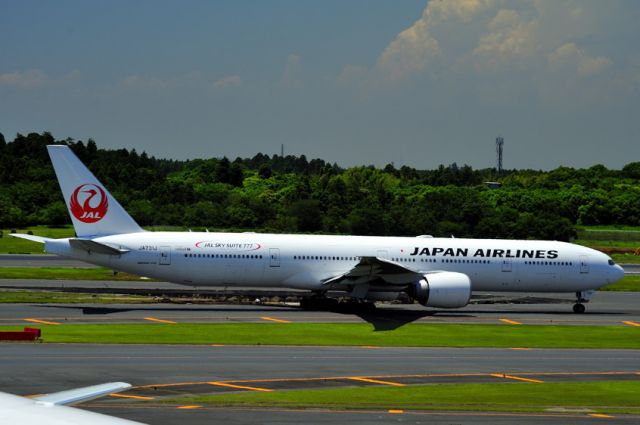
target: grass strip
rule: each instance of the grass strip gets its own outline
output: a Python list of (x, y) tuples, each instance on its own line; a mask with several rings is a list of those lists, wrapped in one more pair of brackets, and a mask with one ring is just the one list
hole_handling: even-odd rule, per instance
[(621, 280), (613, 284), (600, 288), (599, 291), (615, 291), (636, 292), (640, 292), (640, 275), (625, 275)]
[[(19, 254), (24, 254), (35, 253), (42, 254), (44, 251), (44, 244), (12, 237), (10, 235), (12, 229), (5, 229), (0, 229), (2, 236), (0, 239), (0, 253)], [(13, 229), (18, 233), (26, 234), (31, 231), (34, 235), (51, 238), (64, 238), (75, 236), (74, 229), (70, 226), (60, 227), (54, 228), (46, 226), (33, 226), (33, 227)]]
[(421, 410), (529, 412), (560, 411), (564, 409), (571, 411), (586, 411), (590, 413), (640, 413), (640, 381), (600, 381), (596, 382), (554, 383), (535, 384), (531, 383), (451, 384), (420, 385), (404, 387), (373, 387), (309, 390), (294, 390), (267, 392), (250, 392), (230, 394), (205, 395), (163, 400), (167, 403), (224, 406), (304, 408), (357, 409), (398, 409)]
[(58, 267), (4, 267), (0, 269), (0, 279), (30, 279), (53, 280), (98, 280), (121, 281), (136, 281), (142, 278), (139, 276), (122, 272), (115, 274), (111, 269), (103, 268), (80, 268)]
[(107, 304), (114, 303), (118, 304), (145, 303), (155, 303), (153, 297), (146, 296), (132, 295), (72, 293), (41, 291), (30, 291), (0, 291), (0, 303), (57, 303), (74, 304), (78, 303)]
[[(275, 323), (246, 323), (202, 324), (180, 323), (174, 325), (158, 324), (70, 324), (62, 326), (42, 326), (44, 342), (53, 343), (186, 344), (273, 345), (351, 346), (426, 347), (500, 347), (640, 349), (640, 328), (631, 326), (561, 326), (527, 325), (520, 326), (461, 324), (408, 324), (392, 330), (376, 331), (372, 324), (300, 323), (279, 324)], [(0, 330), (13, 330), (19, 327), (1, 326)]]

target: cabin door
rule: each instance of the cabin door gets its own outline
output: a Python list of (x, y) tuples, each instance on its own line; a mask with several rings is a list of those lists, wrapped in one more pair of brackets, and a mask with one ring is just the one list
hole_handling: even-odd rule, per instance
[(170, 265), (171, 263), (171, 247), (167, 246), (162, 246), (158, 248), (160, 248), (159, 259), (159, 265)]
[(270, 267), (280, 267), (280, 252), (279, 248), (271, 248), (269, 249), (270, 261)]
[(583, 255), (581, 256), (580, 257), (580, 273), (589, 273), (589, 269), (588, 256), (584, 255)]
[(512, 272), (512, 263), (510, 259), (504, 259), (502, 263), (502, 272)]

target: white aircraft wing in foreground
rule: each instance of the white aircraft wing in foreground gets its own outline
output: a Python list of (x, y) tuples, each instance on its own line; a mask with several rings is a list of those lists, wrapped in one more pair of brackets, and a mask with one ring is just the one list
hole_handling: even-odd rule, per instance
[(140, 423), (70, 407), (65, 405), (93, 399), (128, 389), (132, 386), (126, 383), (115, 382), (71, 390), (30, 398), (0, 392), (0, 424), (33, 425), (144, 425)]
[(308, 290), (313, 299), (323, 299), (329, 291), (343, 291), (346, 296), (365, 301), (393, 299), (404, 293), (425, 306), (440, 308), (454, 308), (466, 306), (473, 291), (560, 292), (575, 294), (574, 312), (580, 313), (593, 290), (621, 279), (625, 273), (610, 257), (598, 251), (577, 245), (555, 241), (436, 238), (426, 236), (412, 237), (378, 237), (240, 233), (148, 232), (143, 230), (66, 145), (50, 145), (48, 149), (77, 237), (54, 239), (18, 234), (10, 235), (44, 243), (45, 251), (117, 270), (191, 286), (287, 288)]

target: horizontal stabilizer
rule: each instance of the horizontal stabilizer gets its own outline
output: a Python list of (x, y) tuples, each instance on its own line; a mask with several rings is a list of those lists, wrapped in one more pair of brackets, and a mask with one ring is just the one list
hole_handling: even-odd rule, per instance
[(24, 239), (40, 243), (44, 243), (52, 239), (50, 238), (42, 237), (28, 234), (24, 234), (10, 233), (10, 236)]
[(130, 251), (126, 249), (120, 249), (88, 239), (73, 238), (68, 240), (72, 248), (84, 250), (90, 253), (95, 253), (109, 255), (121, 255)]
[(113, 382), (70, 390), (53, 393), (41, 396), (34, 397), (33, 399), (43, 404), (56, 405), (64, 405), (76, 403), (93, 399), (125, 390), (131, 387), (130, 384), (122, 382)]

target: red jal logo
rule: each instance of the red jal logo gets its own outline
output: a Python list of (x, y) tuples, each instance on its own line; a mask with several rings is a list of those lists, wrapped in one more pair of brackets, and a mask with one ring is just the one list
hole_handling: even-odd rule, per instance
[(70, 200), (70, 210), (74, 217), (85, 223), (94, 223), (100, 221), (106, 214), (108, 207), (108, 200), (105, 191), (97, 185), (91, 184), (84, 184), (77, 187), (73, 193)]

